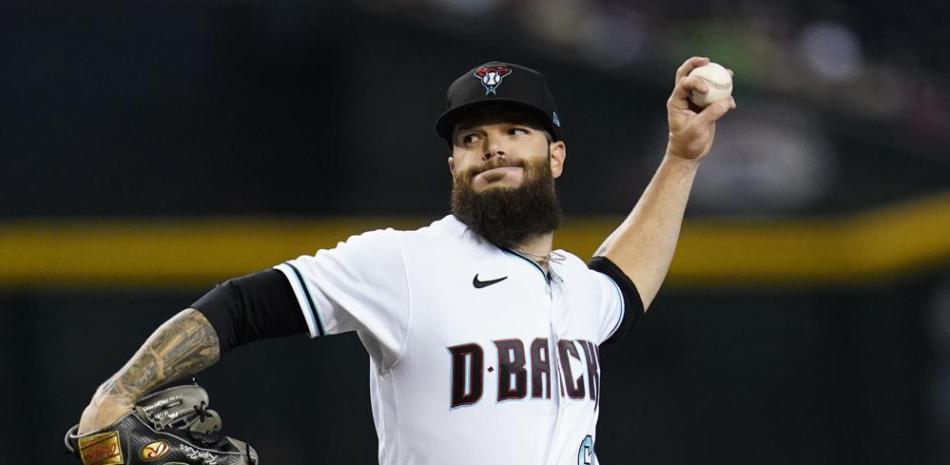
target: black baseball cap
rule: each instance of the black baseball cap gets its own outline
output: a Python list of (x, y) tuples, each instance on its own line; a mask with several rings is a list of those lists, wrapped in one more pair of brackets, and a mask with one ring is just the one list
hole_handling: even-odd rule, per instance
[(461, 76), (452, 83), (447, 92), (447, 110), (435, 121), (435, 131), (446, 140), (451, 140), (453, 128), (466, 112), (487, 104), (503, 104), (523, 108), (535, 114), (555, 140), (562, 140), (561, 126), (554, 100), (542, 74), (535, 70), (516, 64), (493, 61), (475, 67)]

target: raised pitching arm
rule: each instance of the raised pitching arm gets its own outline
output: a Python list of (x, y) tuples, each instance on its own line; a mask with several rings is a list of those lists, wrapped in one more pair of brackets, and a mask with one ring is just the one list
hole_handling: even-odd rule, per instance
[(665, 278), (675, 251), (689, 194), (701, 160), (709, 153), (714, 139), (716, 122), (736, 106), (731, 97), (711, 104), (699, 111), (688, 102), (691, 91), (706, 92), (709, 88), (699, 77), (686, 77), (692, 69), (710, 63), (708, 58), (692, 57), (677, 70), (674, 90), (667, 103), (669, 127), (669, 143), (662, 163), (635, 207), (624, 221), (595, 252), (595, 256), (605, 256), (618, 266), (633, 282), (639, 291), (645, 310), (651, 304)]

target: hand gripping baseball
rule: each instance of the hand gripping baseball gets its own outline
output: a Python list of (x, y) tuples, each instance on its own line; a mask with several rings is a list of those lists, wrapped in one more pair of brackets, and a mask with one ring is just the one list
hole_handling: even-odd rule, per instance
[(690, 96), (693, 91), (704, 93), (709, 92), (709, 86), (700, 78), (687, 76), (694, 68), (710, 64), (710, 59), (703, 57), (692, 57), (677, 69), (674, 89), (667, 102), (669, 131), (669, 144), (666, 153), (680, 158), (699, 161), (709, 153), (714, 139), (716, 122), (731, 110), (736, 108), (735, 100), (731, 97), (717, 101), (703, 108), (698, 107), (691, 103)]
[(108, 427), (81, 435), (77, 434), (78, 424), (68, 430), (65, 439), (66, 448), (86, 465), (120, 465), (145, 464), (168, 465), (255, 465), (259, 463), (256, 451), (246, 443), (220, 434), (221, 424), (220, 416), (213, 410), (208, 409), (209, 397), (204, 389), (196, 385), (185, 385), (173, 387), (152, 393), (139, 401), (132, 410)]

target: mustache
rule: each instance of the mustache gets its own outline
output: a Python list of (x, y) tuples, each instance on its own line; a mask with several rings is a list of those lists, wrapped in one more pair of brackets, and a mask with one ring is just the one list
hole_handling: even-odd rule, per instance
[(468, 178), (472, 178), (486, 171), (497, 168), (506, 167), (514, 167), (527, 168), (524, 162), (520, 160), (514, 161), (509, 161), (508, 159), (501, 157), (495, 157), (480, 166), (475, 167), (468, 170)]

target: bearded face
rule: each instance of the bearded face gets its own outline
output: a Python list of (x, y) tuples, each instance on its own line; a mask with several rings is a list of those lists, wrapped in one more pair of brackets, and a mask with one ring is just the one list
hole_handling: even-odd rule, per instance
[[(529, 237), (554, 231), (560, 224), (561, 210), (557, 196), (551, 168), (548, 155), (532, 161), (524, 160), (510, 161), (501, 157), (495, 158), (482, 165), (457, 173), (454, 179), (451, 200), (452, 213), (483, 238), (499, 246), (511, 247)], [(492, 187), (476, 192), (472, 184), (476, 175), (494, 169), (504, 167), (519, 167), (523, 169), (523, 181), (516, 187)]]

